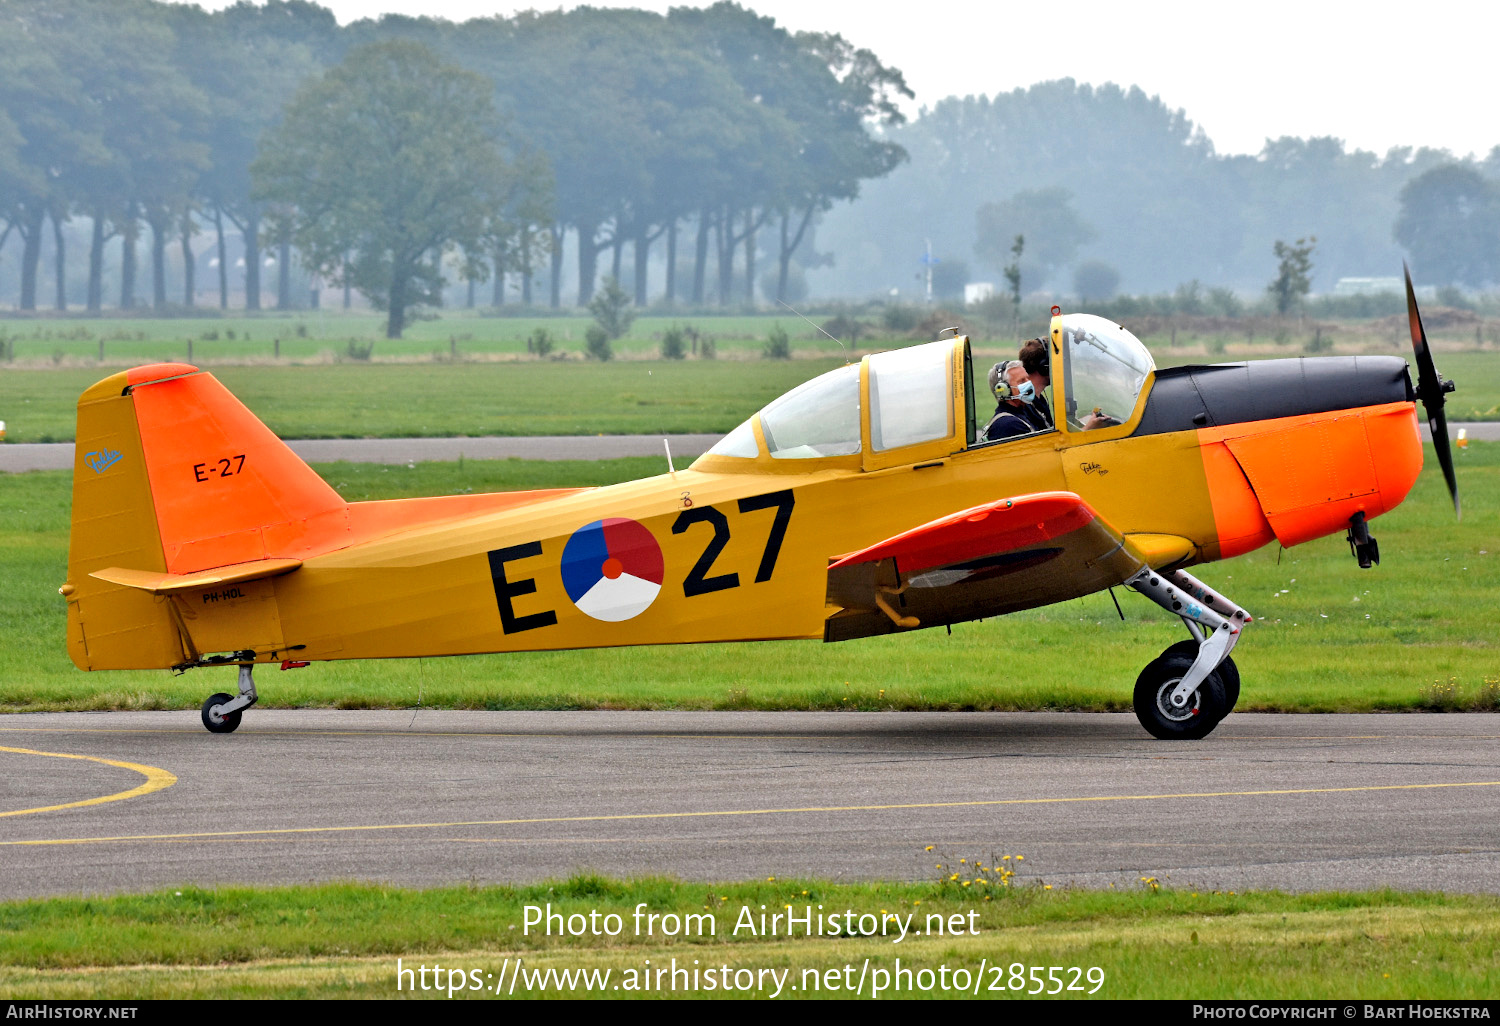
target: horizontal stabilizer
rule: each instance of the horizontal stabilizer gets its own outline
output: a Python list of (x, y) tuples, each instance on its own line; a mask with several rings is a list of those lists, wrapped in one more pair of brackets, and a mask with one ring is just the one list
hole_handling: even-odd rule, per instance
[(260, 560), (183, 574), (178, 574), (133, 570), (113, 567), (93, 572), (89, 576), (112, 583), (157, 594), (167, 594), (211, 588), (226, 584), (239, 583), (282, 575), (297, 569), (302, 565), (302, 560), (281, 558)]

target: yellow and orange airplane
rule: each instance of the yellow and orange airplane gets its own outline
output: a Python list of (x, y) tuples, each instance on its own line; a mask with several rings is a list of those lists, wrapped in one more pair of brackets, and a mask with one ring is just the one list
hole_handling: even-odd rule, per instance
[(1425, 403), (1457, 508), (1441, 403), (1450, 384), (1437, 379), (1407, 278), (1419, 387), (1398, 356), (1325, 357), (1159, 369), (1133, 334), (1101, 317), (1054, 312), (1048, 342), (1051, 394), (1039, 393), (1056, 426), (992, 442), (982, 440), (992, 403), (963, 336), (873, 355), (813, 379), (767, 405), (685, 470), (614, 486), (347, 503), (209, 374), (182, 363), (138, 367), (100, 381), (80, 396), (66, 603), (68, 652), (80, 669), (238, 667), (239, 694), (213, 694), (201, 712), (209, 731), (232, 732), (257, 696), (251, 670), (258, 664), (655, 644), (809, 638), (839, 641), (967, 621), (1066, 600), (1124, 583), (1182, 618), (1191, 635), (1146, 666), (1134, 689), (1135, 712), (1157, 738), (1202, 738), (1234, 707), (1240, 681), (1229, 654), (1251, 617), (1184, 569), (1277, 542), (1286, 546), (1345, 531), (1362, 567), (1379, 559), (1366, 523), (1404, 500), (1423, 463), (1415, 401)]

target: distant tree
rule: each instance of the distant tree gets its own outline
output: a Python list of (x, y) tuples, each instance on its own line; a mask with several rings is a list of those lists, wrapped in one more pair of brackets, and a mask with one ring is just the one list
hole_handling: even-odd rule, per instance
[(1424, 279), (1433, 282), (1481, 287), (1500, 280), (1500, 187), (1469, 166), (1451, 164), (1431, 169), (1408, 182), (1400, 194), (1400, 212), (1394, 227), (1394, 237), (1407, 251)]
[(1086, 304), (1091, 301), (1100, 302), (1106, 301), (1114, 297), (1120, 282), (1120, 274), (1114, 266), (1102, 260), (1089, 260), (1076, 265), (1073, 275), (1074, 290), (1078, 294), (1080, 305)]
[(261, 231), (264, 208), (252, 195), (250, 166), (265, 130), (279, 122), (290, 100), (309, 77), (321, 71), (334, 49), (338, 28), (331, 12), (300, 0), (270, 0), (261, 5), (241, 1), (211, 16), (194, 7), (172, 4), (181, 66), (209, 99), (210, 115), (204, 138), (211, 154), (211, 167), (199, 177), (197, 191), (203, 211), (214, 228), (220, 308), (227, 308), (230, 288), (225, 222), (240, 231), (244, 247), (244, 293), (246, 309), (261, 308)]
[(1204, 291), (1201, 281), (1195, 278), (1187, 282), (1180, 283), (1174, 292), (1172, 307), (1174, 312), (1191, 316), (1201, 315), (1205, 311)]
[(965, 286), (971, 281), (969, 264), (962, 259), (944, 258), (932, 268), (932, 281), (934, 296), (938, 298), (963, 298)]
[(552, 353), (555, 348), (555, 342), (551, 334), (545, 327), (536, 329), (528, 335), (526, 342), (527, 352), (538, 357), (545, 357)]
[(604, 362), (609, 361), (613, 356), (611, 340), (607, 331), (598, 324), (591, 324), (586, 327), (585, 332), (586, 353), (588, 358)]
[(284, 204), (292, 238), (310, 268), (339, 283), (348, 282), (388, 312), (387, 338), (400, 338), (411, 306), (441, 302), (443, 252), (462, 251), (470, 261), (483, 254), (492, 223), (504, 208), (515, 171), (498, 144), (490, 84), (480, 76), (444, 63), (422, 44), (396, 40), (357, 47), (342, 62), (300, 90), (279, 125), (268, 132), (252, 168), (257, 201)]
[(809, 291), (806, 274), (802, 266), (797, 261), (791, 261), (787, 266), (785, 278), (782, 278), (779, 266), (770, 267), (761, 274), (759, 283), (762, 295), (775, 297), (781, 291), (780, 301), (789, 304), (798, 304), (806, 299)]
[(15, 0), (0, 6), (0, 109), (5, 115), (0, 131), (13, 148), (7, 156), (0, 155), (0, 212), (6, 236), (14, 229), (22, 241), (19, 307), (24, 310), (36, 310), (40, 260), (46, 219), (52, 216), (55, 238), (62, 238), (58, 226), (67, 219), (85, 169), (96, 169), (107, 163), (110, 155), (104, 144), (102, 119), (84, 78), (113, 33), (90, 24), (88, 10), (75, 0)]
[(791, 355), (791, 347), (789, 334), (777, 322), (768, 334), (763, 350), (763, 355), (768, 359), (789, 359)]
[(1274, 299), (1278, 313), (1285, 316), (1304, 299), (1310, 290), (1312, 265), (1311, 256), (1315, 248), (1316, 236), (1297, 239), (1292, 246), (1278, 239), (1273, 246), (1273, 252), (1279, 261), (1277, 277), (1268, 285), (1267, 290)]
[(1207, 307), (1211, 312), (1221, 316), (1230, 317), (1238, 317), (1244, 312), (1244, 305), (1237, 294), (1232, 289), (1225, 287), (1213, 287), (1208, 290)]
[(1015, 236), (1022, 235), (1031, 240), (1027, 270), (1028, 277), (1035, 277), (1033, 287), (1044, 284), (1053, 272), (1071, 263), (1079, 246), (1094, 238), (1095, 231), (1073, 210), (1071, 192), (1062, 188), (1053, 187), (1035, 190), (1022, 190), (1003, 202), (984, 204), (976, 213), (976, 255), (993, 266), (1002, 266)]
[(663, 333), (660, 352), (663, 359), (680, 360), (686, 358), (688, 351), (688, 338), (686, 333), (680, 326), (673, 324)]
[(1022, 279), (1021, 260), (1025, 246), (1025, 235), (1017, 234), (1011, 247), (1012, 261), (1004, 267), (1003, 272), (1009, 286), (1012, 302), (1013, 323), (1018, 322), (1021, 299), (1021, 283)]
[[(875, 129), (904, 122), (896, 101), (913, 96), (898, 70), (883, 65), (871, 51), (857, 48), (837, 34), (786, 31), (771, 18), (723, 0), (706, 8), (676, 7), (668, 19), (689, 31), (696, 52), (727, 69), (750, 102), (748, 111), (729, 106), (719, 120), (733, 126), (740, 142), (734, 153), (722, 152), (730, 140), (721, 141), (718, 174), (725, 187), (699, 215), (699, 254), (707, 251), (708, 230), (713, 229), (719, 259), (721, 304), (728, 301), (729, 265), (736, 245), (744, 244), (747, 274), (753, 273), (755, 232), (770, 219), (778, 220), (775, 298), (791, 300), (792, 257), (807, 241), (816, 218), (836, 202), (857, 197), (862, 181), (883, 176), (906, 159), (906, 150)], [(701, 256), (695, 272), (695, 302), (701, 302)]]
[(606, 277), (602, 287), (587, 306), (595, 320), (596, 325), (604, 332), (607, 340), (612, 341), (623, 337), (629, 330), (636, 316), (635, 311), (630, 309), (631, 301), (630, 297), (613, 277)]

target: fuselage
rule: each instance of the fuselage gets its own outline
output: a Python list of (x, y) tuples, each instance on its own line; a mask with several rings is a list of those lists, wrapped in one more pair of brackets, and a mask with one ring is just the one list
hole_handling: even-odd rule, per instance
[[(974, 424), (987, 421), (992, 404), (974, 400), (967, 339), (949, 342), (948, 426), (909, 446), (873, 446), (869, 370), (861, 370), (856, 451), (778, 460), (760, 414), (747, 423), (738, 456), (712, 451), (686, 470), (602, 488), (447, 504), (435, 499), (425, 522), (385, 514), (396, 503), (356, 503), (254, 529), (255, 552), (222, 561), (287, 559), (294, 568), (225, 584), (128, 595), (87, 577), (113, 557), (106, 553), (82, 561), (77, 521), (69, 587), (88, 586), (70, 597), (70, 651), (84, 669), (189, 665), (212, 653), (254, 653), (254, 661), (405, 657), (629, 645), (825, 637), (828, 619), (839, 612), (826, 595), (829, 562), (921, 524), (979, 504), (1042, 492), (1074, 492), (1154, 567), (1181, 567), (1236, 555), (1277, 539), (1287, 545), (1343, 530), (1356, 512), (1372, 519), (1402, 501), (1421, 467), (1421, 443), (1404, 362), (1394, 358), (1324, 358), (1171, 370), (1148, 374), (1134, 407), (1118, 424), (1085, 430), (1070, 413), (1066, 383), (1047, 397), (1061, 428), (985, 445), (974, 440)], [(188, 517), (182, 530), (198, 530), (191, 543), (169, 545), (160, 565), (138, 568), (177, 577), (220, 564), (206, 554), (223, 539)], [(204, 483), (201, 462), (172, 469), (146, 434), (139, 458), (156, 481), (194, 473), (184, 495), (207, 495), (212, 487), (254, 488), (256, 482)], [(308, 542), (304, 528), (315, 520), (356, 525), (344, 542)], [(1098, 586), (1062, 580), (1044, 601), (1065, 599)], [(390, 519), (388, 531), (359, 527)], [(151, 616), (152, 626), (118, 621)]]

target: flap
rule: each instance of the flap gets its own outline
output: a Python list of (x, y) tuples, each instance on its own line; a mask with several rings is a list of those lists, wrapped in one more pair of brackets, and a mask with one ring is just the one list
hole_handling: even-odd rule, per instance
[(219, 585), (249, 581), (277, 576), (291, 572), (303, 565), (301, 560), (284, 558), (253, 561), (185, 574), (175, 574), (114, 568), (93, 572), (90, 576), (109, 582), (158, 594), (170, 594), (176, 592), (211, 588)]
[(843, 557), (832, 564), (830, 570), (896, 557), (904, 574), (914, 574), (932, 568), (1040, 544), (1088, 525), (1097, 518), (1093, 510), (1075, 493), (1058, 491), (1035, 493), (976, 506), (943, 517)]
[(979, 619), (1067, 600), (1125, 582), (1146, 564), (1144, 555), (1073, 492), (1045, 492), (1001, 500), (945, 516), (837, 560), (829, 567), (824, 640), (835, 641)]

